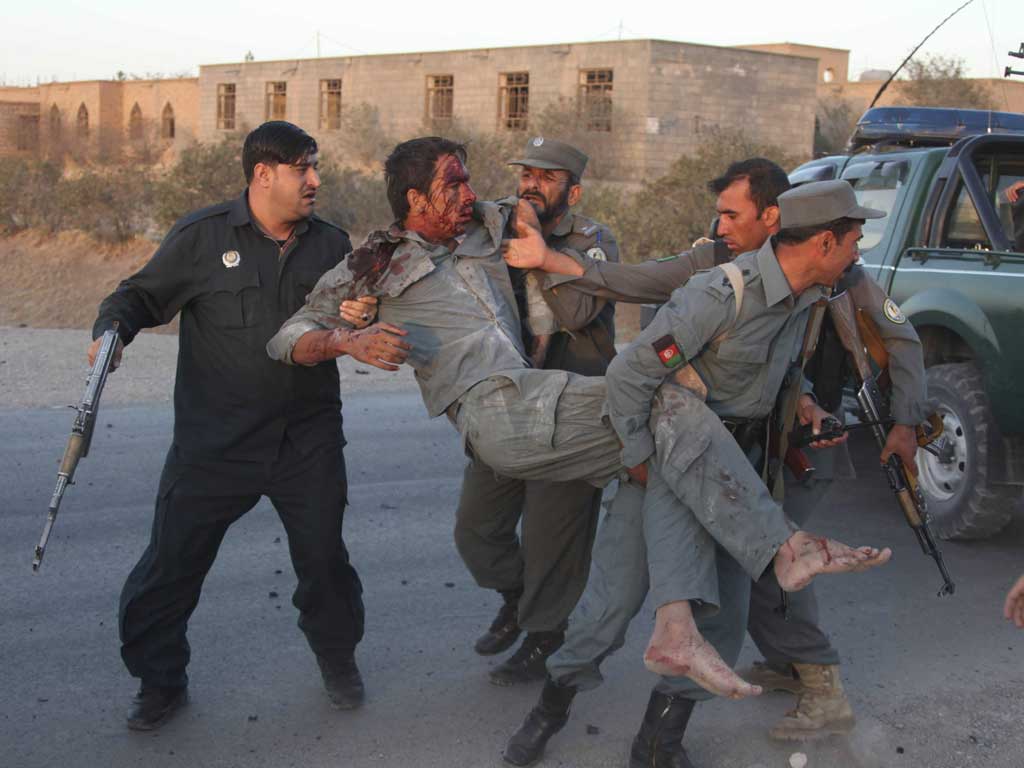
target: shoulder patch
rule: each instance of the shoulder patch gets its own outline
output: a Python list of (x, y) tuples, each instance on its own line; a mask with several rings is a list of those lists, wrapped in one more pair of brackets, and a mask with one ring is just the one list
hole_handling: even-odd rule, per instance
[(668, 368), (674, 368), (683, 363), (683, 358), (682, 353), (678, 344), (672, 335), (668, 334), (654, 341), (652, 345), (662, 365)]
[(900, 308), (891, 298), (887, 298), (883, 305), (883, 312), (888, 319), (895, 324), (903, 324), (907, 322), (907, 318), (906, 317)]
[(590, 258), (599, 261), (607, 261), (607, 255), (603, 249), (599, 247), (592, 247), (586, 251), (585, 255)]

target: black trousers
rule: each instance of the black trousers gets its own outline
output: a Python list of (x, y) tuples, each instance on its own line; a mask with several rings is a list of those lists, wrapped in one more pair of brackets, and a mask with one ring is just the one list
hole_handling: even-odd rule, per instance
[(187, 623), (198, 602), (202, 586), (228, 527), (257, 504), (262, 495), (270, 498), (286, 530), (290, 554), (299, 583), (291, 600), (299, 612), (298, 624), (316, 655), (349, 654), (362, 638), (364, 621), (361, 585), (342, 538), (342, 522), (348, 492), (341, 444), (330, 445), (303, 455), (286, 437), (276, 460), (270, 463), (244, 462), (188, 463), (172, 445), (161, 476), (150, 543), (128, 578), (121, 594), (119, 618), (122, 657), (130, 673), (150, 686), (185, 686), (190, 649), (186, 636)]

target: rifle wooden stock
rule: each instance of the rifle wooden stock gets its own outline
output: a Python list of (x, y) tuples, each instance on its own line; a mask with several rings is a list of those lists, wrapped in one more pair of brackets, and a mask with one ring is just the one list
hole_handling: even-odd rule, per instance
[(112, 329), (105, 332), (88, 379), (85, 392), (79, 405), (75, 408), (76, 415), (59, 468), (57, 482), (48, 507), (47, 517), (40, 540), (34, 551), (32, 570), (39, 570), (66, 488), (74, 482), (74, 475), (80, 459), (88, 455), (101, 396), (115, 356), (119, 339), (117, 331), (118, 324), (115, 320)]
[(856, 314), (857, 327), (870, 359), (881, 369), (888, 369), (889, 361), (889, 356), (883, 340), (874, 321), (863, 309), (857, 308)]

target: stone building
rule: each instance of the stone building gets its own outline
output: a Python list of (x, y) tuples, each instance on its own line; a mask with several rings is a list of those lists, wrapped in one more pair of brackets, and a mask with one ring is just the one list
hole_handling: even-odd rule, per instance
[(146, 155), (148, 159), (195, 141), (198, 118), (198, 95), (197, 78), (177, 79), (56, 82), (29, 88), (0, 88), (0, 155), (43, 156), (65, 153), (84, 159), (108, 159)]
[[(376, 111), (383, 133), (398, 140), (457, 126), (476, 134), (492, 132), (526, 136), (541, 130), (578, 142), (593, 153), (592, 172), (605, 178), (633, 182), (660, 176), (679, 155), (692, 153), (715, 127), (740, 128), (755, 142), (783, 146), (791, 156), (810, 156), (813, 147), (816, 112), (821, 101), (842, 97), (858, 115), (871, 99), (879, 83), (850, 80), (847, 50), (785, 43), (728, 48), (658, 40), (628, 40), (435, 52), (246, 62), (200, 66), (199, 78), (51, 83), (29, 88), (0, 88), (0, 156), (40, 156), (62, 151), (85, 158), (173, 158), (175, 150), (193, 141), (215, 141), (248, 129), (268, 119), (286, 119), (304, 127), (328, 147), (349, 128), (347, 118), (368, 106)], [(1024, 112), (1024, 81), (985, 80), (1000, 109)], [(897, 81), (879, 103), (892, 104), (900, 95)]]
[(421, 53), (340, 57), (200, 66), (199, 137), (205, 141), (279, 117), (306, 127), (322, 141), (343, 128), (346, 108), (367, 103), (376, 109), (384, 132), (399, 139), (442, 128), (450, 120), (475, 132), (530, 132), (546, 109), (566, 107), (576, 120), (575, 130), (591, 133), (615, 162), (602, 166), (602, 177), (633, 181), (662, 174), (677, 156), (695, 150), (705, 130), (717, 125), (740, 128), (757, 141), (788, 146), (794, 154), (810, 154), (813, 136), (818, 64), (805, 56), (654, 40), (633, 40)]

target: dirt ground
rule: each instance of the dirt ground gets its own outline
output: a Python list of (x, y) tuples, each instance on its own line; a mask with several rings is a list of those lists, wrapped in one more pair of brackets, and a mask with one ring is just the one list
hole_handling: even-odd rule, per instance
[[(82, 232), (63, 232), (56, 235), (29, 231), (0, 238), (0, 326), (40, 328), (90, 328), (101, 300), (113, 290), (121, 279), (134, 272), (146, 262), (157, 246), (155, 242), (140, 238), (121, 245), (100, 242)], [(618, 341), (629, 341), (638, 331), (639, 310), (637, 306), (620, 304), (617, 308)], [(176, 326), (163, 329), (175, 333)]]

